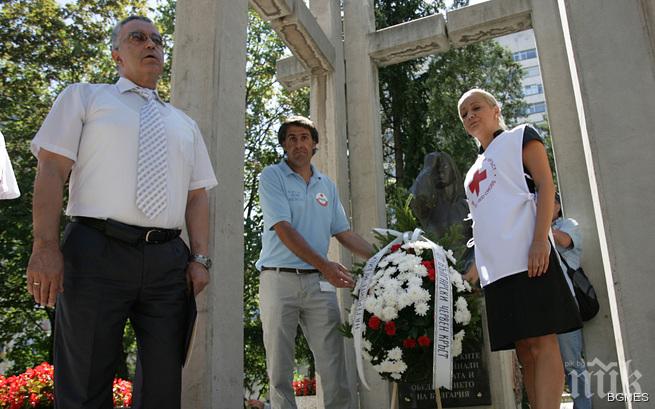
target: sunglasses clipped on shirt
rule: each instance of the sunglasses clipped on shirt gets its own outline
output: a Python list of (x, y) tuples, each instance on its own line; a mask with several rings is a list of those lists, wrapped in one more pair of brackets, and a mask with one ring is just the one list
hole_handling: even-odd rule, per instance
[(128, 33), (127, 39), (132, 43), (140, 45), (148, 41), (148, 37), (157, 46), (162, 48), (165, 46), (164, 39), (158, 34), (154, 33), (149, 35), (141, 31), (135, 31)]

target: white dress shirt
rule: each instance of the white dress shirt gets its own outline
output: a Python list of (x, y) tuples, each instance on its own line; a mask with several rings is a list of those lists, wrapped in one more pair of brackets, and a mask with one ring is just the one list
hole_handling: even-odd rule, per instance
[(13, 199), (19, 197), (20, 193), (9, 157), (6, 149), (4, 137), (0, 131), (0, 199)]
[(109, 218), (132, 225), (165, 228), (179, 228), (183, 226), (188, 191), (202, 188), (209, 189), (215, 186), (217, 182), (204, 141), (195, 122), (180, 110), (162, 101), (159, 107), (167, 138), (168, 148), (167, 208), (152, 220), (136, 207), (136, 187), (140, 109), (147, 101), (131, 90), (137, 86), (129, 80), (121, 77), (116, 84), (74, 84), (67, 87), (58, 97), (39, 131), (32, 141), (32, 151), (35, 156), (42, 149), (64, 156), (74, 161), (69, 184), (69, 198), (66, 214), (70, 216), (81, 216), (105, 219)]

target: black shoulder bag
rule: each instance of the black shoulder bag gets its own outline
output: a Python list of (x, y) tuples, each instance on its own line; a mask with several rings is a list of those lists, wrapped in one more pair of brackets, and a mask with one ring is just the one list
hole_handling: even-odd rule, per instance
[(588, 321), (595, 317), (599, 311), (599, 304), (595, 290), (581, 266), (577, 270), (573, 270), (568, 264), (563, 256), (560, 253), (559, 255), (567, 269), (567, 273), (572, 282), (575, 295), (578, 305), (581, 317), (583, 321)]

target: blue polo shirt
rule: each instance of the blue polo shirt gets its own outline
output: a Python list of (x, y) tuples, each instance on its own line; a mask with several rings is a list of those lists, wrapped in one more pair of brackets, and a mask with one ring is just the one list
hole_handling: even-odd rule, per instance
[(273, 228), (275, 224), (284, 221), (289, 222), (317, 253), (327, 257), (330, 239), (334, 235), (349, 230), (350, 226), (334, 183), (326, 176), (322, 174), (312, 165), (312, 175), (308, 184), (300, 175), (293, 171), (283, 159), (280, 163), (266, 167), (261, 173), (259, 186), (260, 202), (263, 213), (264, 225), (260, 257), (256, 264), (257, 269), (261, 270), (262, 266), (310, 269), (316, 268), (303, 261), (284, 245)]

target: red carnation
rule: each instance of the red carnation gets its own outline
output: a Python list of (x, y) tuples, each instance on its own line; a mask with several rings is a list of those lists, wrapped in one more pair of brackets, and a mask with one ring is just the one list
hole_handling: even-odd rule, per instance
[(377, 316), (373, 315), (369, 318), (368, 324), (369, 328), (373, 329), (374, 330), (378, 330), (380, 326), (381, 322), (381, 321)]
[(417, 344), (416, 340), (412, 338), (408, 338), (404, 340), (403, 341), (403, 347), (408, 349), (413, 348), (415, 348)]
[(435, 281), (435, 269), (434, 262), (432, 261), (423, 261), (422, 263), (426, 268), (428, 273), (428, 277), (430, 281)]
[(419, 337), (418, 338), (418, 344), (423, 347), (429, 347), (431, 344), (431, 340), (428, 336), (424, 335), (423, 335)]
[(391, 252), (395, 252), (399, 250), (401, 248), (401, 244), (395, 244), (391, 246)]
[(385, 324), (385, 331), (388, 336), (392, 336), (396, 334), (396, 326), (395, 322), (391, 321), (390, 321)]

